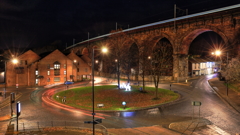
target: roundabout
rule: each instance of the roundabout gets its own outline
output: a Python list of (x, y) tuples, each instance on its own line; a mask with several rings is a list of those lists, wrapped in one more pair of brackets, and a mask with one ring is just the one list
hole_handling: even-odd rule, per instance
[[(132, 87), (131, 91), (123, 89), (118, 89), (117, 86), (113, 85), (105, 85), (101, 86), (95, 86), (95, 94), (94, 101), (95, 99), (94, 107), (96, 111), (131, 111), (150, 108), (162, 105), (177, 100), (180, 96), (180, 95), (169, 90), (159, 88), (156, 96), (156, 92), (155, 88), (149, 87), (145, 87), (146, 91), (145, 92), (138, 90), (141, 89), (137, 86), (132, 86)], [(52, 101), (56, 103), (73, 107), (77, 109), (88, 110), (89, 112), (92, 108), (92, 94), (91, 87), (78, 87), (80, 88), (75, 88), (58, 92), (56, 93), (50, 92), (52, 97), (48, 99), (54, 100)]]

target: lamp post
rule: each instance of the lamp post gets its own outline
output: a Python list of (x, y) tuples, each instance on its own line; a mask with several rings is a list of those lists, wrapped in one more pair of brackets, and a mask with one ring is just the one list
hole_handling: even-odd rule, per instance
[[(226, 82), (227, 88), (226, 93), (228, 97), (228, 79), (226, 77)], [(228, 72), (227, 70), (228, 66), (228, 51), (227, 53), (227, 57), (226, 70), (227, 74)]]
[[(14, 58), (13, 60), (12, 58), (12, 63), (16, 65), (18, 63), (18, 59)], [(18, 88), (18, 73), (16, 71), (16, 88)]]
[[(213, 55), (220, 56), (221, 55), (221, 51), (217, 50), (214, 52), (212, 52)], [(224, 78), (226, 79), (226, 86), (227, 84), (226, 92), (227, 97), (228, 95), (228, 79)], [(227, 53), (227, 56), (226, 67), (225, 69), (227, 74), (228, 70), (227, 72), (228, 62), (228, 51)], [(220, 65), (220, 70), (221, 68), (221, 63)], [(221, 62), (222, 64), (222, 61)]]
[[(214, 52), (212, 52), (212, 55), (215, 55), (220, 57), (220, 61), (221, 59), (220, 54), (221, 56), (221, 51), (217, 50)], [(220, 65), (220, 70), (221, 68), (221, 63)], [(222, 64), (222, 61), (221, 62)]]
[(5, 67), (4, 80), (4, 84), (5, 82), (4, 87), (4, 96), (6, 99), (6, 93), (7, 81), (6, 83), (7, 79), (6, 81), (6, 75), (7, 71), (5, 70), (7, 70), (6, 65), (7, 63), (5, 59)]
[(117, 77), (118, 85), (118, 89), (120, 89), (120, 77), (119, 66), (120, 68), (119, 64), (119, 60), (117, 59), (115, 59), (115, 61), (117, 65)]
[[(101, 50), (99, 49), (94, 49), (93, 47), (92, 52), (92, 116), (93, 120), (92, 121), (93, 131), (93, 135), (95, 135), (95, 116), (94, 101), (94, 61), (95, 63), (94, 58), (94, 51), (97, 50)], [(102, 50), (104, 53), (108, 51), (106, 50), (108, 49), (104, 48)]]

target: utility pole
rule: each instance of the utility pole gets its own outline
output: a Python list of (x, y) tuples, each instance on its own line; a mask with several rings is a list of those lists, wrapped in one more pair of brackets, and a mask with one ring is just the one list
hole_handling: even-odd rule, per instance
[(174, 32), (176, 32), (176, 20), (175, 22), (176, 16), (176, 4), (174, 4)]
[[(228, 73), (228, 51), (227, 53), (227, 58), (226, 69), (227, 75)], [(227, 87), (226, 93), (228, 97), (228, 77), (226, 77), (226, 81), (227, 85), (226, 83)]]

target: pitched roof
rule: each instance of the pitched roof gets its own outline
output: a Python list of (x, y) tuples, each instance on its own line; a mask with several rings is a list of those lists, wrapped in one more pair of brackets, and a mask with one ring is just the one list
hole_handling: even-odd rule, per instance
[(194, 58), (189, 58), (188, 61), (192, 63), (199, 63), (210, 62), (214, 62), (214, 61), (208, 58), (204, 58), (194, 57), (196, 58), (192, 57)]

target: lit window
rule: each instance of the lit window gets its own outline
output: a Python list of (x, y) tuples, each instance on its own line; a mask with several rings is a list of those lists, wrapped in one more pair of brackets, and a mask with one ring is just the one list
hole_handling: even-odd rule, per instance
[(66, 70), (64, 70), (64, 75), (66, 75)]
[(47, 71), (47, 75), (50, 75), (50, 71)]
[(60, 75), (60, 64), (57, 60), (55, 63), (54, 61), (54, 75), (56, 76)]
[(38, 75), (38, 70), (36, 70), (35, 73), (35, 75)]
[(54, 64), (54, 69), (60, 69), (60, 64)]

